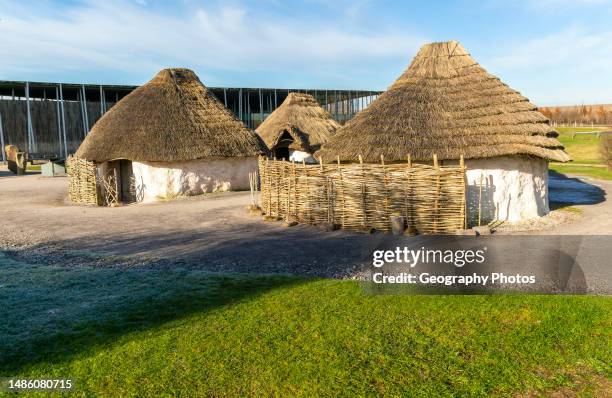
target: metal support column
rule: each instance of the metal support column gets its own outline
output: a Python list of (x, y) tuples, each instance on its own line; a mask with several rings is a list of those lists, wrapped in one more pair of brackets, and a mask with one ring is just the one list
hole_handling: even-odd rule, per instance
[(274, 93), (274, 108), (275, 110), (278, 106), (277, 101), (277, 91), (275, 88)]
[(66, 130), (65, 111), (63, 95), (63, 88), (61, 82), (59, 85), (60, 111), (61, 110), (62, 129), (64, 148), (64, 154), (67, 158), (68, 155), (67, 150), (67, 139)]
[(89, 132), (90, 125), (89, 124), (87, 108), (87, 103), (85, 87), (84, 85), (81, 85), (82, 97), (83, 120), (85, 129), (85, 134), (86, 136)]
[(239, 119), (243, 122), (244, 122), (243, 118), (242, 105), (243, 102), (242, 97), (242, 88), (240, 88), (239, 91), (239, 99), (238, 103), (239, 107)]
[(27, 120), (27, 128), (28, 142), (27, 146), (30, 153), (34, 152), (34, 137), (32, 124), (30, 104), (29, 86), (29, 82), (26, 82), (25, 85), (26, 104)]
[(338, 100), (337, 91), (334, 91), (334, 102), (335, 114), (335, 118), (338, 122), (339, 121), (338, 116)]
[(227, 109), (227, 90), (226, 88), (222, 89), (224, 90), (224, 104)]
[(272, 105), (272, 97), (270, 93), (268, 93), (268, 107), (269, 113), (272, 113), (273, 112)]
[(2, 159), (3, 163), (6, 162), (5, 145), (3, 127), (2, 115), (0, 112), (0, 146), (1, 144), (0, 150), (2, 153)]
[(251, 128), (252, 128), (252, 121), (250, 103), (250, 94), (248, 90), (247, 91), (246, 93), (247, 97), (247, 115), (248, 127)]
[(263, 116), (264, 112), (263, 107), (263, 98), (261, 88), (259, 88), (258, 91), (259, 98), (260, 112), (260, 121), (263, 121)]
[(62, 158), (63, 147), (62, 144), (62, 139), (61, 118), (60, 104), (59, 97), (59, 89), (56, 85), (55, 91), (56, 107), (57, 122), (57, 126), (59, 147), (59, 157)]
[(104, 98), (104, 91), (102, 85), (99, 86), (100, 98), (100, 117), (102, 117), (106, 111), (105, 109)]

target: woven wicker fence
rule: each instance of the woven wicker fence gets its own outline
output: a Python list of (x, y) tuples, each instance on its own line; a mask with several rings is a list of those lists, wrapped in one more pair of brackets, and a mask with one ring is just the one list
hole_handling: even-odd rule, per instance
[(97, 184), (96, 173), (96, 167), (95, 163), (86, 160), (75, 156), (68, 156), (66, 164), (69, 177), (69, 182), (68, 191), (70, 200), (75, 203), (102, 205), (102, 198)]
[(413, 164), (408, 160), (406, 164), (364, 164), (310, 165), (260, 158), (259, 167), (261, 186), (260, 205), (265, 215), (310, 224), (332, 223), (342, 228), (355, 229), (373, 228), (383, 231), (390, 231), (390, 216), (403, 216), (408, 226), (415, 229), (420, 233), (452, 233), (465, 227), (465, 165), (439, 167), (434, 159), (434, 166)]

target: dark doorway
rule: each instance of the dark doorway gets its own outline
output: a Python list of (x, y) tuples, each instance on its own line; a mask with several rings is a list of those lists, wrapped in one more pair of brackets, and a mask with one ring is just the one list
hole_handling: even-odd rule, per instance
[(126, 203), (130, 203), (135, 201), (134, 194), (134, 178), (132, 165), (131, 161), (123, 159), (119, 161), (119, 174), (120, 198), (121, 202)]
[(290, 156), (288, 147), (277, 147), (276, 149), (275, 147), (274, 156), (277, 158), (275, 159), (284, 160), (289, 160), (289, 156)]
[(283, 160), (289, 160), (290, 154), (289, 147), (294, 141), (292, 136), (285, 130), (278, 141), (276, 146), (274, 148), (273, 154), (276, 159)]

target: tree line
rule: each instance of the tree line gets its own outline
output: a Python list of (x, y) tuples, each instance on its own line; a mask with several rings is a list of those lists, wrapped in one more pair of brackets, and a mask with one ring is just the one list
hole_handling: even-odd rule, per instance
[(554, 107), (542, 107), (537, 109), (543, 114), (551, 120), (554, 124), (579, 125), (612, 125), (612, 105), (604, 105), (599, 105), (560, 106)]

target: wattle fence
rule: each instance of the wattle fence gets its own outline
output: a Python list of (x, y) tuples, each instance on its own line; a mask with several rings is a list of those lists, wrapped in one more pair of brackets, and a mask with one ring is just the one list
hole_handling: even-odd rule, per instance
[(465, 192), (465, 168), (462, 160), (458, 166), (438, 166), (434, 157), (434, 165), (411, 164), (409, 158), (405, 164), (393, 164), (385, 165), (382, 159), (380, 164), (331, 164), (309, 165), (277, 160), (270, 160), (262, 157), (258, 160), (261, 186), (260, 206), (265, 215), (301, 223), (316, 224), (330, 223), (346, 229), (363, 229), (372, 228), (383, 231), (390, 231), (390, 216), (403, 216), (408, 228), (414, 229), (420, 233), (445, 234), (465, 228), (466, 197)]
[(69, 177), (68, 191), (70, 201), (74, 203), (97, 205), (102, 205), (102, 197), (97, 183), (96, 168), (95, 163), (86, 160), (75, 156), (68, 156), (66, 161), (67, 173)]

